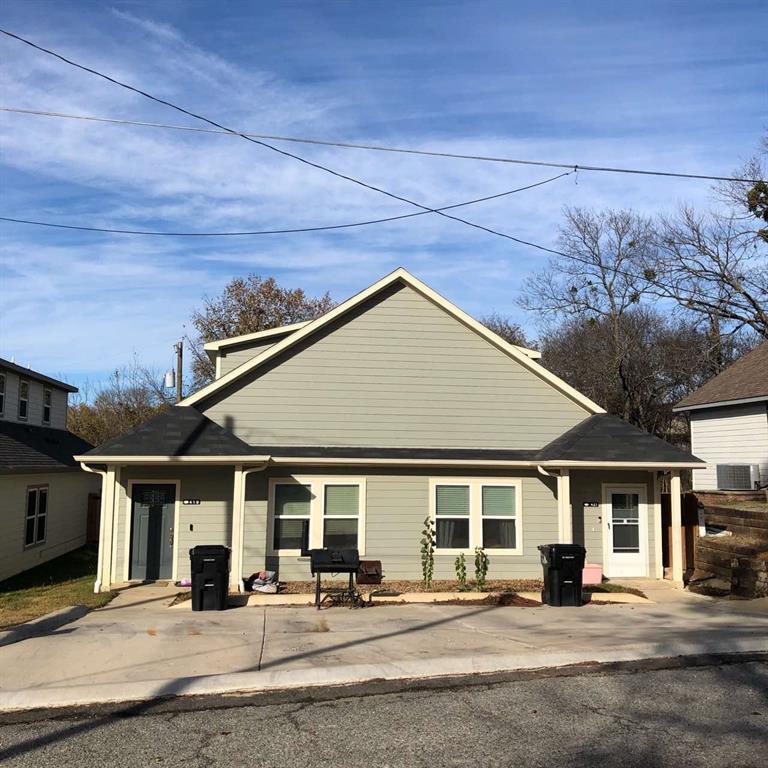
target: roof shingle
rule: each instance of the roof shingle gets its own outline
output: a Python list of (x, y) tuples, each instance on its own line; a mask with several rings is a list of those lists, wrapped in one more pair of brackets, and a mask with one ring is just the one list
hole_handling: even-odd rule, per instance
[(692, 407), (740, 400), (764, 398), (768, 399), (768, 339), (735, 362), (729, 367), (682, 400), (675, 406), (675, 410), (685, 410)]
[(0, 421), (0, 469), (5, 470), (43, 468), (75, 467), (78, 463), (72, 458), (92, 448), (91, 444), (68, 431), (7, 421)]

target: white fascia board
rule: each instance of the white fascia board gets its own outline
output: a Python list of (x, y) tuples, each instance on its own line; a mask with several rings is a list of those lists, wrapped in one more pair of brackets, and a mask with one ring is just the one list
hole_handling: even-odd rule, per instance
[(113, 455), (97, 456), (83, 455), (73, 457), (78, 462), (89, 464), (102, 464), (106, 463), (115, 464), (176, 464), (180, 463), (191, 464), (198, 464), (223, 465), (239, 463), (266, 463), (271, 457), (258, 455), (234, 456), (212, 456), (208, 457), (200, 456), (127, 456)]
[(288, 325), (266, 330), (218, 340), (205, 343), (203, 348), (207, 352), (214, 352), (226, 347), (232, 346), (265, 339), (275, 336), (285, 335), (296, 331), (307, 325), (309, 321), (305, 321)]
[(677, 406), (673, 408), (673, 412), (683, 412), (693, 410), (698, 410), (734, 406), (759, 402), (768, 402), (768, 396), (758, 396), (756, 397), (714, 402), (688, 406)]
[(308, 323), (297, 331), (273, 346), (263, 354), (247, 361), (178, 403), (183, 406), (193, 405), (205, 399), (299, 342), (319, 329), (325, 326), (393, 283), (400, 281), (412, 288), (532, 372), (584, 408), (591, 414), (605, 413), (605, 410), (529, 357), (517, 347), (510, 344), (416, 278), (403, 268), (396, 270), (315, 320)]

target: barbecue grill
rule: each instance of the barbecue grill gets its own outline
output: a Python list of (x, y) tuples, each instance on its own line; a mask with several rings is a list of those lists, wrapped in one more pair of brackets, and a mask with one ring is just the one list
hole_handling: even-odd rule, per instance
[[(335, 605), (348, 604), (352, 607), (362, 605), (363, 601), (356, 588), (355, 578), (360, 566), (360, 558), (358, 549), (310, 549), (307, 553), (310, 558), (311, 574), (316, 578), (315, 599), (315, 604), (318, 610), (325, 601)], [(349, 582), (347, 587), (324, 589), (325, 595), (321, 600), (321, 579), (323, 574), (349, 574)]]

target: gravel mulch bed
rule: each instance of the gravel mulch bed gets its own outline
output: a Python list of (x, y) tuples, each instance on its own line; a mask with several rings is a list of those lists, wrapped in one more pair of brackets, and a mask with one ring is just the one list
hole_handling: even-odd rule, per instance
[[(428, 589), (422, 581), (412, 580), (395, 580), (385, 579), (381, 585), (358, 585), (359, 591), (364, 594), (381, 589), (389, 590), (401, 593), (448, 592), (459, 592), (456, 580), (435, 580)], [(540, 591), (543, 585), (540, 580), (487, 580), (484, 592), (521, 592)], [(315, 581), (294, 581), (281, 583), (280, 592), (288, 594), (300, 594), (313, 593), (315, 589)], [(322, 580), (322, 586), (344, 586), (349, 582), (345, 579)], [(473, 582), (468, 582), (466, 592), (475, 591)]]

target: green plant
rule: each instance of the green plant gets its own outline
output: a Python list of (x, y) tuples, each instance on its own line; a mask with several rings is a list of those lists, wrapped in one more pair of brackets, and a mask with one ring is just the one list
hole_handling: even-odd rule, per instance
[(477, 592), (484, 591), (486, 583), (486, 578), (489, 566), (489, 558), (482, 547), (475, 547), (475, 588)]
[(455, 569), (459, 590), (463, 592), (466, 588), (466, 560), (463, 552), (455, 559)]
[(426, 587), (430, 587), (432, 582), (434, 569), (435, 530), (433, 520), (428, 515), (424, 521), (424, 529), (422, 530), (421, 547), (421, 556), (423, 580)]

